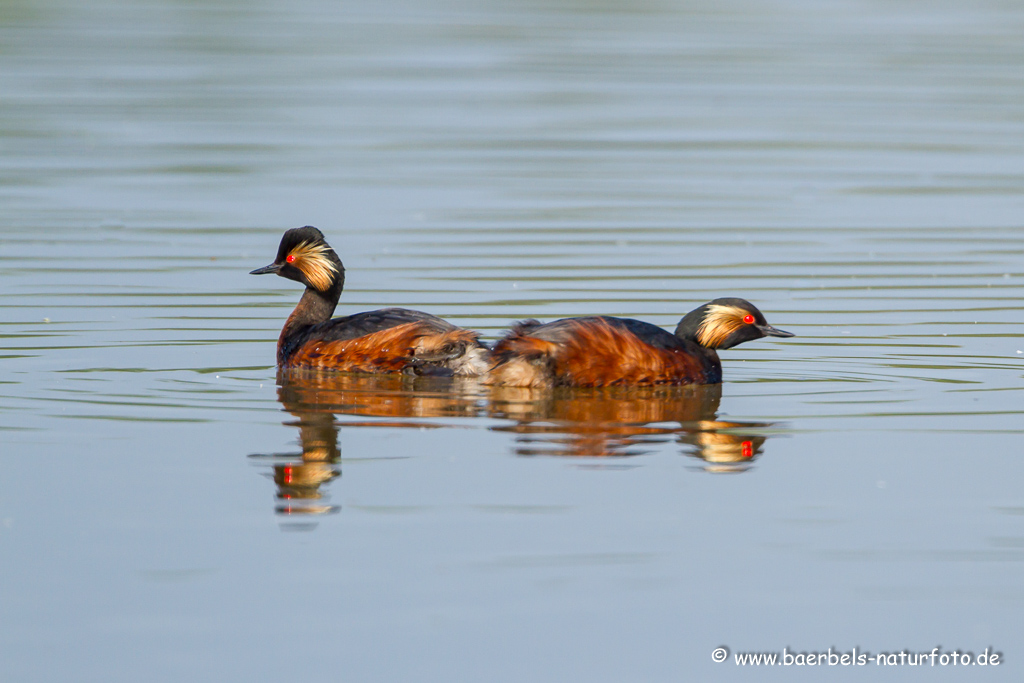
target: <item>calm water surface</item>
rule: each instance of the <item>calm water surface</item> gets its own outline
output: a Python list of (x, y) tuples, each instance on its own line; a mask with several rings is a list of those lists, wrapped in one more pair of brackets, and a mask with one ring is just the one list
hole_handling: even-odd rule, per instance
[[(342, 681), (580, 681), (791, 680), (795, 668), (748, 669), (711, 662), (711, 651), (958, 650), (1002, 652), (1006, 664), (988, 669), (832, 667), (829, 677), (1020, 680), (1024, 546), (1024, 335), (1024, 8), (1015, 3), (750, 2), (425, 2), (397, 0), (350, 8), (327, 2), (39, 2), (0, 5), (0, 560), (0, 679), (7, 681), (267, 680)], [(795, 339), (758, 341), (725, 352), (722, 387), (530, 393), (443, 379), (279, 376), (273, 365), (275, 336), (300, 293), (293, 282), (246, 275), (272, 259), (284, 228), (317, 224), (349, 268), (340, 313), (391, 305), (423, 308), (494, 337), (515, 320), (611, 313), (672, 327), (685, 312), (719, 295), (746, 296)]]

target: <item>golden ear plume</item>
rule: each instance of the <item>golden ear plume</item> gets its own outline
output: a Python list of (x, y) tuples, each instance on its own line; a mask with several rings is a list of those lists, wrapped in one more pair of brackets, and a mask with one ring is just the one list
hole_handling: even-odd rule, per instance
[(727, 338), (744, 325), (743, 318), (749, 313), (744, 309), (732, 306), (712, 304), (708, 308), (697, 331), (696, 338), (701, 345), (708, 348), (718, 348)]
[(327, 255), (329, 248), (326, 244), (309, 242), (303, 242), (295, 247), (289, 252), (289, 256), (293, 258), (292, 264), (300, 270), (311, 285), (318, 290), (325, 291), (329, 289), (338, 271), (337, 265)]

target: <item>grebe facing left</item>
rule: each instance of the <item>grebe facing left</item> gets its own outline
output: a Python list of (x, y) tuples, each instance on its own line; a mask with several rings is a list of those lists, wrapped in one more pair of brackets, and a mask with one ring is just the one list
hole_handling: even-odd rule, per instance
[(715, 349), (726, 349), (743, 342), (767, 336), (790, 337), (795, 335), (770, 326), (761, 312), (749, 302), (738, 298), (720, 298), (701, 306), (682, 318), (674, 335), (657, 326), (637, 320), (602, 316), (564, 319), (545, 324), (530, 320), (518, 325), (493, 347), (491, 369), (483, 382), (496, 385), (534, 387), (565, 386), (594, 387), (620, 385), (716, 384), (721, 382), (721, 363)]
[(399, 308), (388, 308), (332, 319), (344, 285), (344, 266), (317, 227), (307, 226), (286, 231), (282, 238), (275, 262), (250, 273), (258, 275), (271, 273), (305, 284), (305, 292), (283, 327), (277, 346), (277, 364), (282, 367), (302, 367), (365, 373), (384, 373), (401, 372), (408, 369), (459, 375), (479, 375), (487, 369), (487, 350), (475, 332), (458, 327), (440, 318), (423, 312)]

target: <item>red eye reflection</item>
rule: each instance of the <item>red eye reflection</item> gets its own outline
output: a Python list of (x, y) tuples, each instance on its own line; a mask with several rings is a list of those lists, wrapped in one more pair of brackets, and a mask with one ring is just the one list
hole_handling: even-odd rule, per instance
[(747, 324), (753, 324), (755, 321), (754, 315), (748, 314), (743, 317), (743, 322)]
[(295, 261), (295, 256), (290, 254), (286, 257), (286, 262), (291, 263)]

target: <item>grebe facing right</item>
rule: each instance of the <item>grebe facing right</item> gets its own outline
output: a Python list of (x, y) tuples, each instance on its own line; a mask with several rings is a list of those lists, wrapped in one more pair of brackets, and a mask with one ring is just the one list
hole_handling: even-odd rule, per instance
[(399, 308), (388, 308), (332, 319), (344, 285), (344, 266), (317, 227), (308, 226), (289, 230), (283, 235), (275, 262), (250, 274), (275, 274), (298, 282), (306, 286), (304, 294), (283, 327), (277, 346), (277, 362), (281, 368), (302, 367), (365, 373), (391, 373), (412, 370), (460, 375), (479, 375), (487, 369), (487, 348), (478, 340), (478, 333), (455, 326), (440, 318), (423, 312)]
[(716, 384), (721, 382), (721, 363), (716, 351), (765, 336), (790, 337), (795, 335), (770, 326), (756, 306), (740, 298), (720, 298), (703, 305), (686, 315), (672, 334), (657, 326), (637, 320), (602, 316), (564, 319), (545, 324), (530, 320), (520, 324), (493, 347), (491, 369), (483, 381), (495, 385), (534, 387), (565, 386), (592, 387), (619, 385)]

